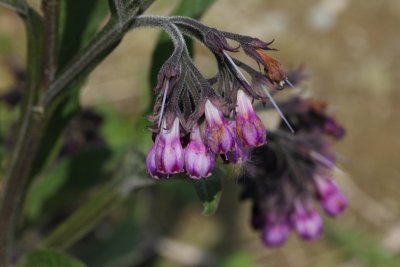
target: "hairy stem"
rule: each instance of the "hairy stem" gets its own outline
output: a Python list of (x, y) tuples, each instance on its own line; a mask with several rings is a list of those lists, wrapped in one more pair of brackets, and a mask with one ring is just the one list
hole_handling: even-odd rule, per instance
[(186, 48), (184, 39), (178, 28), (174, 24), (170, 23), (166, 17), (152, 16), (130, 16), (122, 23), (111, 20), (86, 48), (74, 58), (68, 67), (62, 72), (60, 74), (55, 81), (50, 84), (48, 89), (43, 95), (40, 101), (40, 105), (45, 109), (56, 100), (58, 96), (68, 91), (68, 87), (73, 81), (86, 74), (96, 66), (101, 60), (105, 58), (120, 41), (127, 31), (130, 29), (141, 27), (162, 27), (165, 31), (169, 33), (175, 45), (175, 50), (172, 57), (180, 57), (182, 53)]
[(130, 28), (149, 27), (161, 27), (170, 37), (174, 45), (174, 50), (172, 54), (168, 60), (179, 61), (183, 54), (188, 54), (188, 51), (184, 37), (179, 28), (169, 21), (168, 17), (148, 15), (149, 16), (143, 15), (137, 17), (134, 23)]
[(41, 137), (44, 124), (44, 117), (40, 109), (35, 108), (37, 101), (42, 79), (42, 52), (43, 44), (42, 40), (43, 32), (43, 23), (41, 18), (33, 9), (29, 9), (24, 21), (25, 25), (28, 43), (27, 47), (28, 51), (27, 72), (27, 93), (25, 97), (21, 112), (21, 117), (18, 131), (12, 153), (9, 162), (9, 166), (6, 172), (5, 177), (2, 194), (1, 193), (2, 200), (0, 210), (0, 267), (7, 266), (10, 255), (16, 228), (18, 222), (18, 218), (30, 178), (30, 173), (35, 156)]

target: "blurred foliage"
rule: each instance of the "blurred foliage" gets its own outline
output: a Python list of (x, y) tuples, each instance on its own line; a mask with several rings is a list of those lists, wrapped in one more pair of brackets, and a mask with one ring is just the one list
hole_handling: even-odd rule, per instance
[(206, 179), (202, 179), (193, 181), (195, 188), (200, 200), (202, 201), (204, 209), (203, 212), (204, 215), (210, 215), (214, 214), (218, 207), (222, 192), (221, 180), (225, 173), (220, 169), (216, 168), (211, 176)]
[(22, 260), (21, 264), (18, 265), (18, 267), (75, 267), (84, 267), (85, 265), (77, 260), (66, 255), (60, 252), (52, 250), (39, 250), (35, 251), (30, 251)]
[(355, 257), (365, 264), (365, 266), (374, 267), (382, 266), (393, 267), (400, 266), (400, 258), (396, 257), (392, 255), (387, 251), (375, 240), (368, 236), (366, 232), (360, 229), (343, 229), (336, 226), (331, 223), (326, 223), (326, 232), (327, 238), (331, 240), (344, 254), (351, 258)]

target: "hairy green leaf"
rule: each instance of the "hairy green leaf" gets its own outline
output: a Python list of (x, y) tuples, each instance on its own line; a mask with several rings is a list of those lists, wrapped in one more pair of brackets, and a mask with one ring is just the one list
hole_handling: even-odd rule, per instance
[[(61, 0), (60, 25), (60, 47), (58, 59), (58, 71), (66, 67), (71, 59), (93, 38), (99, 29), (107, 14), (108, 9), (108, 5), (106, 1), (88, 0), (82, 1), (72, 0), (74, 1), (65, 0)], [(71, 86), (70, 93), (62, 99), (49, 120), (48, 127), (52, 131), (46, 131), (35, 165), (34, 174), (38, 173), (48, 161), (54, 158), (55, 154), (59, 147), (61, 135), (63, 130), (70, 120), (80, 109), (79, 94), (79, 90), (83, 85), (85, 81), (85, 77), (74, 82)]]

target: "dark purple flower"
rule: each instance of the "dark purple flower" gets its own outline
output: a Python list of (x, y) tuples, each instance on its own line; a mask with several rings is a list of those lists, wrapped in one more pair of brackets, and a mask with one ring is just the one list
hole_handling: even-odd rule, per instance
[(330, 135), (339, 140), (343, 138), (345, 134), (345, 129), (340, 125), (336, 122), (336, 120), (331, 117), (326, 117), (323, 127), (323, 131), (324, 130), (326, 134)]
[[(265, 244), (275, 246), (280, 242), (265, 242), (272, 233), (278, 233), (282, 231), (273, 231), (267, 229), (286, 229), (285, 223), (280, 223), (288, 221), (293, 229), (303, 240), (313, 240), (319, 237), (323, 228), (323, 223), (320, 215), (313, 207), (312, 199), (318, 203), (326, 213), (332, 216), (336, 216), (343, 212), (347, 205), (347, 201), (334, 180), (326, 177), (335, 167), (336, 156), (332, 148), (332, 143), (340, 139), (332, 138), (332, 134), (324, 128), (324, 123), (330, 117), (325, 114), (326, 106), (324, 102), (301, 98), (291, 99), (282, 105), (282, 110), (296, 130), (294, 134), (289, 133), (287, 127), (282, 123), (277, 130), (269, 130), (269, 137), (268, 142), (261, 146), (251, 149), (250, 159), (243, 164), (243, 174), (239, 180), (244, 188), (242, 196), (253, 200), (253, 207), (258, 207), (252, 211), (252, 224), (258, 230), (263, 229), (262, 234)], [(270, 218), (268, 214), (280, 214), (281, 221), (274, 220), (271, 227), (271, 219), (262, 220), (263, 216)]]
[(323, 224), (322, 220), (320, 216), (316, 210), (312, 208), (312, 204), (308, 202), (303, 203), (299, 200), (294, 203), (294, 210), (291, 216), (292, 223), (293, 227), (299, 235), (299, 236), (305, 240), (313, 240), (319, 237), (321, 233), (323, 228)]
[(185, 151), (184, 160), (185, 158), (185, 168), (188, 175), (192, 178), (197, 178), (206, 177), (210, 176), (215, 164), (215, 155), (213, 155), (209, 149), (204, 143), (202, 139), (199, 127), (196, 125), (193, 130), (190, 136), (190, 143), (186, 146)]
[(268, 218), (267, 217), (267, 222), (264, 226), (262, 230), (262, 239), (264, 243), (268, 246), (275, 247), (280, 246), (285, 243), (288, 237), (290, 228), (288, 223), (285, 218), (281, 218), (275, 217), (275, 215), (272, 216)]

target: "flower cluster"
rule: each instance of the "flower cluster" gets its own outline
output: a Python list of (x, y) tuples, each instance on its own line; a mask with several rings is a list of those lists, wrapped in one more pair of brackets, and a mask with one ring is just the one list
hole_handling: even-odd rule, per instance
[[(249, 148), (256, 147), (264, 144), (266, 137), (266, 131), (260, 119), (256, 114), (252, 106), (250, 98), (241, 89), (237, 93), (237, 102), (235, 119), (227, 118), (219, 108), (208, 98), (204, 104), (204, 115), (193, 125), (189, 131), (183, 129), (180, 119), (171, 112), (167, 112), (162, 120), (160, 130), (156, 135), (154, 143), (150, 150), (146, 161), (148, 172), (155, 178), (165, 178), (173, 174), (185, 171), (190, 177), (195, 179), (209, 176), (214, 168), (216, 156), (223, 155), (227, 161), (236, 163), (245, 159)], [(172, 125), (168, 125), (168, 120), (172, 120)]]
[[(265, 103), (270, 96), (268, 90), (280, 89), (288, 80), (279, 63), (266, 54), (265, 50), (271, 50), (269, 44), (254, 38), (225, 33), (216, 30), (183, 18), (170, 19), (179, 26), (185, 27), (186, 32), (191, 30), (201, 36), (197, 36), (215, 56), (218, 66), (218, 72), (216, 76), (210, 79), (205, 79), (193, 63), (186, 50), (179, 56), (174, 55), (164, 64), (160, 70), (155, 91), (158, 94), (153, 113), (149, 118), (153, 125), (149, 128), (153, 131), (154, 142), (147, 156), (146, 164), (149, 174), (156, 179), (167, 178), (174, 174), (185, 172), (192, 178), (197, 179), (209, 176), (212, 172), (217, 157), (221, 156), (224, 161), (230, 163), (237, 163), (245, 161), (248, 157), (252, 148), (262, 146), (266, 140), (266, 130), (262, 122), (254, 110), (252, 102), (257, 99)], [(240, 50), (229, 45), (226, 38), (235, 40), (246, 54), (265, 67), (263, 71), (256, 70), (230, 55)], [(250, 83), (246, 77), (251, 77)]]
[[(288, 85), (293, 88), (304, 77), (302, 69), (284, 72), (281, 64), (267, 53), (272, 42), (264, 42), (256, 38), (216, 30), (191, 19), (180, 17), (171, 17), (169, 21), (187, 35), (201, 41), (214, 55), (219, 69), (214, 77), (205, 79), (196, 67), (185, 49), (176, 49), (160, 70), (155, 91), (158, 95), (154, 107), (153, 113), (149, 118), (152, 123), (150, 128), (153, 132), (154, 142), (148, 154), (146, 163), (148, 172), (153, 178), (160, 179), (167, 178), (176, 173), (186, 172), (191, 178), (197, 179), (211, 175), (218, 155), (227, 163), (241, 163), (243, 171), (239, 180), (243, 188), (243, 198), (249, 198), (253, 201), (252, 224), (255, 229), (262, 231), (262, 239), (266, 245), (277, 246), (285, 242), (291, 229), (296, 231), (300, 237), (306, 240), (313, 240), (319, 236), (323, 227), (322, 219), (314, 206), (315, 200), (328, 215), (337, 216), (346, 208), (347, 200), (332, 177), (332, 170), (335, 166), (335, 155), (331, 148), (332, 143), (344, 137), (344, 130), (333, 118), (326, 115), (326, 104), (320, 102), (295, 96), (281, 103), (281, 110), (271, 96)], [(256, 100), (268, 107), (274, 107), (281, 117), (282, 122), (278, 129), (268, 131), (268, 144), (266, 140), (267, 132), (262, 122), (255, 111), (252, 103)], [(257, 64), (257, 69), (232, 56), (241, 50)], [(238, 46), (234, 47), (227, 40), (235, 41)], [(176, 40), (184, 39), (176, 36)]]
[(269, 143), (252, 150), (249, 161), (244, 164), (244, 170), (240, 180), (243, 187), (243, 199), (250, 198), (253, 204), (251, 222), (253, 227), (262, 232), (262, 241), (269, 246), (279, 246), (285, 242), (292, 228), (303, 240), (312, 240), (319, 237), (323, 228), (323, 222), (313, 203), (314, 201), (318, 202), (325, 213), (331, 216), (336, 216), (342, 213), (347, 205), (347, 200), (332, 177), (332, 170), (335, 166), (335, 155), (331, 148), (332, 143), (344, 137), (344, 129), (333, 118), (326, 115), (326, 103), (294, 96), (281, 106), (283, 111), (295, 129), (295, 134), (289, 134), (283, 124), (277, 130), (269, 132)]

